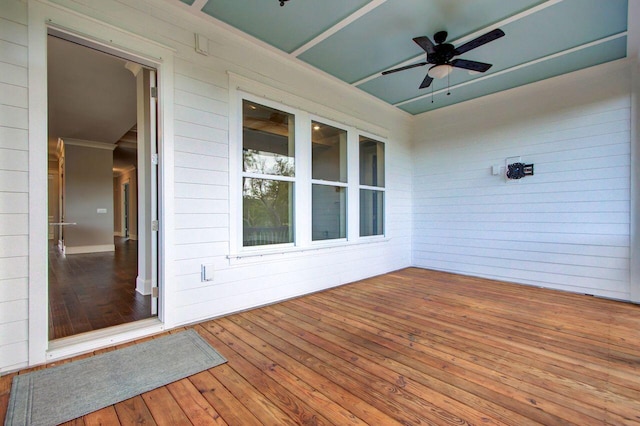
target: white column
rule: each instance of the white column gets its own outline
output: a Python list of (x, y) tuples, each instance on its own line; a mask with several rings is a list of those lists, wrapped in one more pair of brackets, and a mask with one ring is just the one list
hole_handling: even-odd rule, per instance
[(137, 196), (138, 208), (137, 234), (138, 240), (138, 275), (136, 281), (136, 291), (144, 295), (151, 294), (152, 279), (151, 272), (151, 208), (150, 204), (151, 196), (151, 133), (149, 127), (151, 110), (149, 101), (150, 97), (149, 72), (146, 68), (137, 73), (137, 132), (138, 154), (138, 171), (137, 180), (138, 192)]
[(631, 76), (631, 198), (630, 260), (630, 301), (640, 303), (640, 23), (637, 18), (640, 14), (640, 0), (630, 0), (628, 12), (628, 35), (627, 54), (631, 62), (630, 68)]

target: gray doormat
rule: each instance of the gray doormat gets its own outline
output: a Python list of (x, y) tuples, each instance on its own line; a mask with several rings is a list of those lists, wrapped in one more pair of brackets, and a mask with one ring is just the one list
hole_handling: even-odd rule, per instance
[(95, 356), (54, 367), (14, 376), (11, 391), (5, 426), (30, 425), (54, 425), (71, 420), (221, 364), (227, 361), (195, 331), (191, 329), (186, 331), (166, 336)]

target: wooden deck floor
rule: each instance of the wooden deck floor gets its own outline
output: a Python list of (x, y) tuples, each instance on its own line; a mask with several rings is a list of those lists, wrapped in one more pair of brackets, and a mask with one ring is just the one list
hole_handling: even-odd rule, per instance
[[(640, 424), (640, 306), (577, 295), (411, 268), (301, 298), (199, 324), (194, 328), (228, 359), (228, 363), (78, 419), (70, 424), (79, 425), (157, 424), (232, 425), (402, 425), (532, 425), (625, 425)], [(0, 420), (5, 414), (10, 378), (0, 378)]]

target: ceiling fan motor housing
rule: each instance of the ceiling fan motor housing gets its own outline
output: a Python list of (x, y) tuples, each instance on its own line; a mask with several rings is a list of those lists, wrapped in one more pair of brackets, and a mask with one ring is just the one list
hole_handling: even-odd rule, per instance
[(434, 46), (434, 53), (427, 54), (427, 62), (438, 65), (439, 64), (445, 64), (449, 62), (455, 55), (455, 49), (453, 45), (448, 43), (440, 44)]

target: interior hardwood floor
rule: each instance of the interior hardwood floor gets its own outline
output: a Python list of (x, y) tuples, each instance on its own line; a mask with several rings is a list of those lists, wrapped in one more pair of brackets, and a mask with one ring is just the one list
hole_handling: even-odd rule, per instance
[(142, 295), (135, 291), (137, 272), (137, 241), (115, 237), (116, 252), (64, 255), (50, 240), (49, 249), (49, 336), (51, 340), (139, 320), (151, 317), (151, 297)]
[[(127, 425), (132, 424), (169, 425), (189, 424), (200, 425), (466, 425), (640, 425), (640, 306), (598, 298), (419, 269), (409, 268), (281, 303), (204, 322), (193, 327), (227, 358), (227, 363), (80, 418), (68, 425)], [(6, 409), (11, 376), (0, 377), (0, 419)]]

